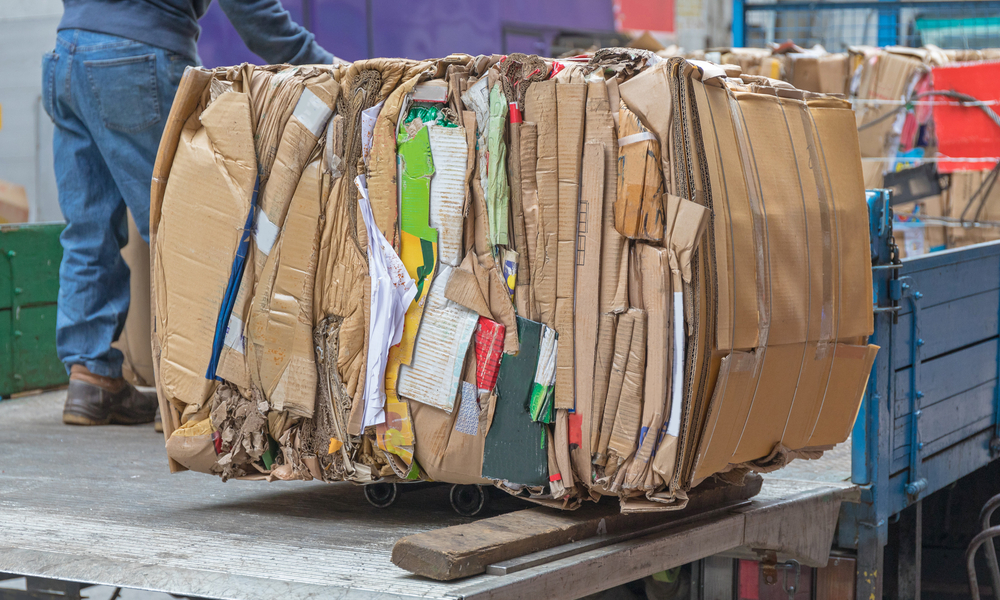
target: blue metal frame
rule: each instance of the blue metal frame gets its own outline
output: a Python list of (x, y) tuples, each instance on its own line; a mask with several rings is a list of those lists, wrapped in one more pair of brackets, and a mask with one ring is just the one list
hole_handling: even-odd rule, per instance
[(863, 489), (861, 503), (842, 508), (837, 544), (858, 549), (857, 598), (882, 597), (883, 552), (890, 517), (997, 458), (1000, 450), (1000, 242), (938, 252), (900, 262), (892, 237), (892, 212), (887, 190), (868, 191), (873, 271), (875, 331), (870, 340), (882, 348), (876, 360), (852, 437), (852, 481)]
[[(900, 27), (904, 11), (919, 11), (929, 15), (946, 14), (974, 20), (967, 27), (986, 27), (986, 16), (1000, 17), (1000, 0), (854, 0), (830, 2), (813, 0), (809, 1), (777, 2), (773, 0), (733, 0), (732, 47), (743, 47), (751, 41), (748, 25), (750, 15), (764, 13), (810, 15), (847, 15), (867, 11), (876, 16), (875, 37), (865, 41), (839, 40), (845, 44), (867, 44), (876, 43), (880, 46), (905, 45), (914, 40), (911, 36), (921, 35), (919, 31), (908, 33), (905, 38), (900, 38)], [(799, 31), (799, 27), (775, 26), (775, 32), (780, 29), (785, 31), (780, 36), (775, 34), (775, 43), (804, 34), (786, 35), (788, 29)], [(1000, 39), (1000, 29), (991, 23), (989, 39)], [(843, 49), (828, 47), (831, 52)], [(805, 40), (792, 39), (804, 44)]]

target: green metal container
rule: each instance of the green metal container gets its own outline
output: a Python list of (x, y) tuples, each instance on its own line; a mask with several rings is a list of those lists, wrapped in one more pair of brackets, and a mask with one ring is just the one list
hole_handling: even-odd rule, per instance
[(65, 368), (57, 357), (55, 332), (59, 283), (59, 268), (63, 252), (58, 238), (66, 225), (62, 223), (0, 225), (0, 326), (0, 396), (7, 397), (18, 392), (64, 385), (68, 380)]

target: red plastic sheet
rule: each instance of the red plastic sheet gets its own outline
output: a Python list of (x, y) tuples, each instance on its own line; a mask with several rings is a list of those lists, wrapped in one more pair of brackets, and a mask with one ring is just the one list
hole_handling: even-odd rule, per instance
[[(927, 98), (935, 102), (934, 109), (935, 130), (938, 142), (938, 152), (942, 159), (938, 164), (938, 172), (947, 173), (958, 171), (991, 169), (996, 163), (995, 159), (973, 162), (965, 160), (950, 161), (945, 158), (964, 158), (997, 157), (1000, 152), (1000, 128), (980, 107), (959, 106), (957, 99), (940, 96)], [(934, 91), (954, 91), (970, 95), (981, 101), (1000, 101), (1000, 61), (984, 61), (953, 64), (934, 68), (932, 72)], [(995, 111), (1000, 113), (1000, 103), (990, 106)]]
[(476, 370), (477, 388), (485, 390), (491, 390), (495, 387), (498, 375), (499, 364), (503, 353), (503, 346), (505, 331), (504, 325), (481, 316), (479, 316), (479, 324), (475, 336), (475, 349), (477, 357), (477, 366)]

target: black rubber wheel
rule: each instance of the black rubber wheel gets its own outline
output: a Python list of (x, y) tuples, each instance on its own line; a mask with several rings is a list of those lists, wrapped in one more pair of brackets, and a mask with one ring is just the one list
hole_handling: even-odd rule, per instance
[(386, 508), (394, 504), (398, 498), (399, 492), (395, 483), (376, 483), (364, 485), (364, 494), (367, 501), (373, 506), (379, 508)]
[(488, 506), (489, 502), (489, 491), (486, 487), (479, 485), (453, 485), (450, 491), (450, 504), (457, 514), (468, 517), (476, 516), (483, 512)]

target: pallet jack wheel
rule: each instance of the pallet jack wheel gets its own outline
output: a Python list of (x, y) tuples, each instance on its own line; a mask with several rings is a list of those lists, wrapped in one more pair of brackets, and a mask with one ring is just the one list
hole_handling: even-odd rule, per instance
[(398, 498), (399, 492), (396, 483), (372, 483), (364, 486), (364, 494), (367, 501), (373, 506), (379, 508), (386, 508), (394, 504)]
[(450, 491), (450, 503), (455, 512), (462, 516), (471, 517), (476, 516), (483, 512), (489, 505), (489, 491), (486, 487), (479, 485), (453, 485)]

